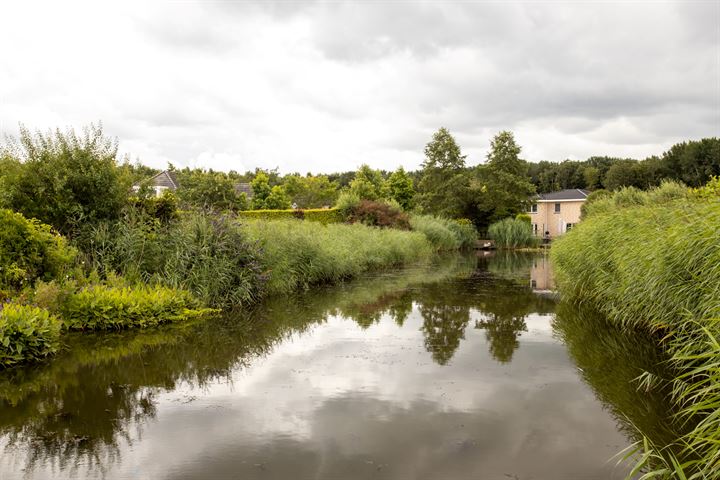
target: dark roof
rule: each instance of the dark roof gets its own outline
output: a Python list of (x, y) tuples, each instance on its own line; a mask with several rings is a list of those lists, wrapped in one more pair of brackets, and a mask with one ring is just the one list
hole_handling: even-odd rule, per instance
[(247, 198), (251, 198), (253, 195), (253, 191), (251, 187), (250, 183), (237, 183), (239, 184), (235, 184), (235, 190), (238, 194), (243, 193), (245, 193)]
[(543, 193), (538, 195), (539, 200), (551, 201), (570, 200), (583, 200), (587, 197), (590, 192), (588, 190), (580, 189), (565, 189), (567, 190), (555, 191), (557, 192)]
[(175, 190), (179, 185), (175, 171), (165, 171), (161, 172), (150, 179), (149, 178), (148, 184), (152, 186), (160, 186), (169, 188)]

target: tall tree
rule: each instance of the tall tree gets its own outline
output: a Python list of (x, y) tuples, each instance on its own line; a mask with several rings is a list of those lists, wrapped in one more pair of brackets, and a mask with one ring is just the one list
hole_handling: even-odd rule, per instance
[(266, 200), (270, 195), (272, 191), (269, 182), (269, 176), (262, 171), (258, 171), (251, 183), (251, 187), (253, 191), (252, 206), (253, 209), (264, 209)]
[(349, 186), (350, 191), (356, 195), (361, 199), (375, 201), (386, 197), (385, 183), (381, 171), (373, 169), (364, 163), (359, 168)]
[(424, 149), (425, 159), (422, 165), (421, 179), (418, 186), (419, 193), (418, 200), (421, 207), (426, 212), (454, 217), (461, 216), (465, 209), (465, 202), (469, 185), (469, 178), (465, 170), (465, 157), (454, 138), (446, 128), (442, 127), (434, 133), (432, 139)]

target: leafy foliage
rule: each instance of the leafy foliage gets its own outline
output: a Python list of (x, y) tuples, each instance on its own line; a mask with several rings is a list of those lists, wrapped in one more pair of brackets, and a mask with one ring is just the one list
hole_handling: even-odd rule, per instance
[(326, 175), (311, 176), (289, 175), (284, 178), (283, 186), (287, 194), (290, 198), (299, 208), (306, 209), (315, 209), (333, 205), (337, 199), (339, 185), (335, 182), (331, 182)]
[(434, 134), (431, 141), (425, 146), (425, 159), (422, 165), (422, 173), (418, 188), (419, 193), (418, 202), (424, 212), (451, 217), (457, 217), (463, 214), (470, 184), (470, 179), (465, 170), (465, 160), (466, 156), (461, 154), (460, 148), (451, 134), (443, 127)]
[(389, 197), (397, 202), (406, 211), (412, 208), (414, 204), (414, 195), (415, 197), (414, 183), (411, 177), (407, 174), (402, 166), (390, 175), (387, 181), (387, 188)]
[(363, 163), (358, 170), (349, 186), (349, 192), (362, 200), (376, 201), (387, 197), (387, 193), (385, 183), (381, 172), (373, 169)]
[(435, 250), (455, 250), (474, 246), (477, 236), (474, 226), (466, 221), (456, 221), (430, 215), (422, 215), (416, 214), (411, 216), (410, 223), (412, 230), (422, 233), (433, 246)]
[(198, 208), (219, 211), (231, 210), (238, 211), (247, 209), (248, 205), (245, 193), (237, 192), (233, 180), (226, 175), (218, 172), (195, 170), (196, 171), (182, 170), (177, 173), (180, 185), (177, 191), (178, 196), (184, 208)]
[(40, 360), (58, 351), (61, 323), (58, 318), (50, 314), (47, 310), (36, 307), (10, 303), (0, 306), (0, 368), (7, 368), (24, 362)]
[(105, 137), (101, 125), (91, 125), (78, 134), (71, 129), (64, 133), (58, 130), (44, 134), (39, 132), (33, 134), (23, 126), (19, 140), (5, 148), (5, 154), (21, 160), (22, 164), (13, 181), (9, 194), (9, 205), (26, 216), (36, 218), (58, 229), (63, 234), (73, 234), (81, 223), (117, 219), (126, 203), (131, 180), (129, 170), (118, 165), (117, 156), (117, 141)]
[(351, 212), (347, 220), (352, 223), (359, 222), (369, 226), (373, 226), (406, 230), (410, 229), (409, 219), (408, 215), (398, 208), (394, 208), (386, 203), (362, 200)]
[(75, 256), (75, 250), (69, 246), (64, 238), (52, 232), (50, 226), (43, 224), (36, 220), (28, 220), (21, 214), (12, 212), (8, 210), (0, 210), (0, 290), (9, 288), (16, 289), (33, 284), (37, 280), (44, 280), (48, 281), (61, 276), (71, 264)]
[(189, 291), (156, 286), (112, 287), (96, 285), (83, 289), (67, 298), (62, 307), (62, 317), (65, 328), (72, 330), (118, 330), (130, 328), (145, 328), (165, 323), (185, 321), (211, 313), (211, 309), (201, 309), (199, 303)]

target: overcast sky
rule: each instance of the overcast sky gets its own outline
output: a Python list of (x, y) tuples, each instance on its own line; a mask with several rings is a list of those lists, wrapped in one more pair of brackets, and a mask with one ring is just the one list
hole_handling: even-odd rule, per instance
[(658, 154), (677, 141), (720, 135), (720, 1), (515, 2), (511, 1), (286, 1), (42, 2), (3, 1), (0, 11), (0, 131), (15, 136), (20, 122), (31, 128), (77, 127), (102, 120), (107, 134), (119, 137), (121, 152), (152, 166), (176, 165), (231, 170), (279, 167), (281, 172), (328, 172), (354, 169), (363, 162), (377, 168), (417, 168), (423, 159), (422, 149), (438, 126), (450, 128), (473, 165), (484, 161), (491, 136), (503, 129), (513, 130), (527, 160), (583, 159), (598, 154), (639, 157)]

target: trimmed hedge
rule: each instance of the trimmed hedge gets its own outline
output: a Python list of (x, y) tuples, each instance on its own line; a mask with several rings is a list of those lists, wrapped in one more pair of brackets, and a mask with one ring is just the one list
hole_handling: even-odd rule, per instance
[(189, 320), (217, 311), (200, 307), (200, 303), (189, 291), (158, 286), (111, 287), (100, 285), (95, 285), (70, 295), (64, 303), (61, 314), (65, 328), (72, 330), (119, 330), (129, 328), (144, 328), (166, 323)]
[(61, 321), (44, 309), (36, 307), (13, 304), (6, 304), (0, 308), (0, 368), (7, 368), (23, 362), (40, 360), (56, 352), (58, 348), (61, 325)]
[(242, 211), (237, 214), (239, 218), (271, 220), (288, 219), (302, 219), (326, 224), (335, 223), (341, 223), (345, 220), (344, 216), (340, 210), (335, 207), (330, 209), (309, 209), (303, 210), (299, 209), (281, 210), (258, 210)]

